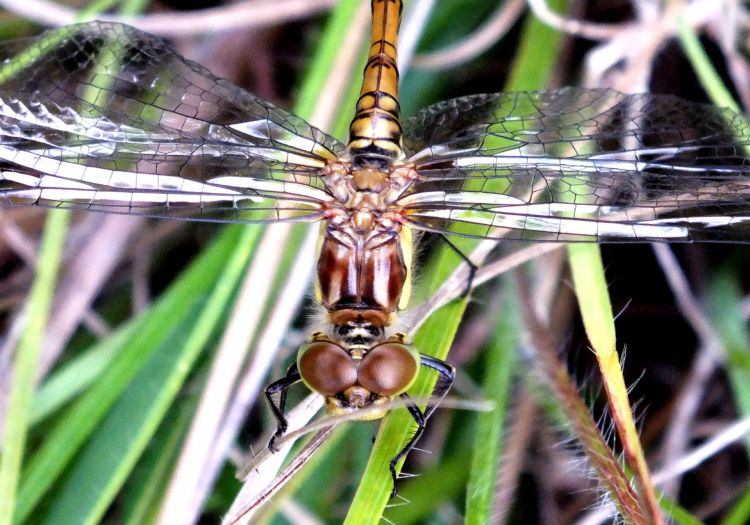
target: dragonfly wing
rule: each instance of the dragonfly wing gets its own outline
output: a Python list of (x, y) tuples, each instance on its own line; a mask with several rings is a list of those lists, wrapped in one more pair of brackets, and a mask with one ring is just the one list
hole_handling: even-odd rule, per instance
[(557, 91), (484, 95), (445, 101), (421, 112), (405, 125), (405, 141), (419, 177), (410, 193), (400, 198), (413, 228), (481, 238), (564, 241), (638, 242), (658, 240), (671, 241), (715, 240), (750, 241), (750, 127), (744, 117), (709, 105), (695, 104), (674, 97), (648, 94), (627, 95), (611, 90), (567, 89)]
[(295, 116), (215, 76), (196, 63), (185, 59), (162, 39), (121, 24), (94, 22), (50, 30), (38, 38), (0, 46), (0, 56), (9, 57), (0, 68), (0, 197), (5, 205), (34, 205), (85, 208), (144, 215), (231, 221), (301, 220), (318, 218), (320, 204), (331, 200), (319, 176), (319, 169), (345, 149), (339, 142)]

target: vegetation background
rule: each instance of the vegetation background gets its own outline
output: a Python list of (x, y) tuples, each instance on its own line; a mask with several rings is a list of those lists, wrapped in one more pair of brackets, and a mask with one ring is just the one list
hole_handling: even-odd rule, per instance
[[(438, 410), (429, 422), (428, 431), (404, 469), (420, 476), (400, 483), (400, 497), (386, 508), (390, 487), (386, 464), (410, 427), (398, 411), (384, 423), (342, 424), (300, 471), (251, 518), (251, 523), (506, 523), (575, 524), (655, 522), (737, 524), (750, 523), (747, 422), (750, 399), (747, 276), (748, 248), (727, 243), (652, 247), (648, 245), (603, 246), (601, 264), (595, 247), (550, 250), (437, 312), (414, 336), (420, 350), (445, 355), (460, 370), (451, 397), (496, 402), (495, 412)], [(0, 348), (0, 523), (87, 524), (218, 523), (232, 505), (246, 505), (235, 473), (250, 451), (261, 451), (275, 425), (259, 393), (266, 382), (281, 376), (307, 332), (314, 241), (306, 229), (227, 226), (6, 208), (0, 217), (0, 299), (3, 335)], [(477, 93), (581, 85), (675, 94), (696, 101), (709, 101), (705, 82), (722, 82), (743, 107), (748, 107), (748, 11), (741, 2), (555, 1), (407, 0), (401, 40), (411, 59), (401, 78), (402, 115), (447, 98)], [(166, 36), (184, 55), (344, 140), (358, 91), (369, 23), (369, 2), (363, 1), (137, 2), (68, 5), (1, 1), (0, 38), (32, 36), (51, 23), (71, 22), (96, 12), (129, 16), (129, 22)], [(415, 304), (429, 298), (460, 262), (428, 238), (422, 246)], [(606, 351), (620, 352), (624, 381), (635, 409), (640, 440), (627, 430), (615, 431), (612, 421), (630, 411), (617, 394), (618, 359)], [(692, 33), (716, 70), (696, 77), (697, 58), (687, 58)], [(531, 247), (510, 243), (492, 256), (500, 262)], [(617, 339), (592, 352), (600, 333), (608, 334), (612, 311)], [(638, 461), (640, 449), (656, 480), (655, 491)], [(582, 257), (606, 269), (606, 274), (580, 266)], [(429, 392), (428, 376), (416, 387)], [(602, 318), (599, 333), (591, 316)]]

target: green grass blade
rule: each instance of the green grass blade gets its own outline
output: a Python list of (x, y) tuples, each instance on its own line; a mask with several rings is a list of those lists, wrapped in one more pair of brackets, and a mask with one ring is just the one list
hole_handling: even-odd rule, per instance
[(746, 490), (740, 497), (725, 517), (720, 521), (720, 525), (746, 525), (750, 520), (750, 490)]
[(226, 263), (228, 255), (242, 237), (242, 227), (231, 227), (225, 229), (211, 248), (205, 251), (178, 280), (151, 308), (139, 316), (134, 337), (128, 342), (99, 379), (51, 428), (42, 446), (33, 454), (24, 470), (19, 496), (16, 523), (24, 521), (46, 492), (50, 489), (83, 444), (92, 434), (113, 405), (146, 363), (152, 354), (166, 338), (166, 333), (189, 313), (196, 302), (203, 300), (215, 283)]
[[(359, 2), (340, 2), (333, 11), (323, 31), (323, 35), (300, 86), (298, 99), (294, 107), (294, 112), (303, 118), (310, 118), (323, 97), (329, 96), (323, 90), (330, 76), (336, 73), (341, 74), (346, 72), (338, 72), (334, 70), (340, 52), (345, 43), (342, 39), (352, 25), (360, 7)], [(353, 82), (342, 101), (329, 129), (330, 134), (342, 140), (346, 139), (349, 121), (353, 115), (354, 103), (349, 103), (352, 96), (358, 97), (360, 88)], [(349, 72), (349, 78), (356, 78), (364, 64), (364, 56), (354, 71)]]
[(176, 404), (162, 422), (159, 429), (130, 476), (122, 492), (122, 525), (145, 525), (155, 523), (164, 491), (170, 477), (186, 431), (194, 414), (197, 399), (194, 395)]
[[(659, 523), (661, 518), (657, 500), (644, 454), (633, 417), (627, 389), (620, 365), (619, 356), (616, 349), (616, 340), (613, 315), (599, 246), (591, 244), (571, 244), (568, 248), (568, 256), (577, 298), (587, 336), (598, 361), (609, 403), (609, 407), (620, 437), (627, 462), (639, 481), (638, 494), (645, 509), (634, 506), (635, 502), (623, 499), (615, 501), (624, 516), (631, 516), (640, 522), (642, 513), (646, 512), (653, 523)], [(595, 465), (601, 453), (592, 448), (586, 449)], [(606, 469), (598, 471), (605, 484), (609, 479)], [(586, 447), (588, 441), (579, 436), (582, 445)], [(613, 491), (612, 496), (618, 495), (618, 491)]]
[(0, 525), (12, 524), (20, 483), (19, 478), (24, 453), (36, 382), (37, 367), (61, 257), (69, 219), (69, 213), (62, 211), (49, 212), (42, 238), (34, 283), (25, 308), (25, 328), (17, 349), (5, 423), (0, 460)]
[[(712, 279), (707, 291), (708, 312), (712, 323), (723, 344), (727, 359), (727, 372), (734, 397), (734, 405), (740, 418), (750, 417), (750, 352), (750, 336), (742, 309), (743, 294), (738, 269), (730, 264), (726, 264)], [(750, 437), (745, 440), (746, 446), (750, 451)]]
[(56, 412), (64, 405), (86, 390), (105, 371), (122, 347), (135, 335), (137, 323), (131, 322), (119, 329), (105, 340), (94, 345), (85, 351), (77, 355), (53, 372), (50, 376), (40, 387), (36, 393), (31, 415), (31, 424), (35, 425)]
[(688, 59), (691, 63), (702, 86), (706, 91), (716, 106), (729, 108), (738, 113), (743, 113), (726, 87), (702, 46), (698, 37), (685, 20), (680, 16), (677, 27), (679, 40)]
[[(243, 228), (237, 246), (220, 273), (220, 277), (205, 304), (197, 303), (171, 331), (170, 335), (153, 353), (101, 424), (68, 474), (43, 524), (94, 524), (101, 518), (165, 415), (200, 352), (209, 340), (220, 320), (252, 253), (258, 236), (259, 228)], [(95, 486), (98, 490), (80, 491), (86, 486)]]
[(482, 397), (496, 406), (492, 412), (476, 413), (472, 459), (466, 497), (466, 524), (471, 525), (481, 525), (489, 522), (493, 512), (492, 505), (495, 492), (495, 482), (499, 459), (503, 452), (506, 417), (512, 398), (512, 387), (516, 366), (516, 354), (519, 341), (520, 323), (516, 306), (516, 293), (510, 279), (505, 279), (503, 290), (503, 299), (496, 318), (496, 328), (484, 358), (484, 378), (482, 384)]
[[(504, 87), (505, 91), (518, 91), (537, 90), (546, 88), (550, 85), (561, 47), (562, 35), (549, 27), (530, 14), (524, 25), (523, 36), (516, 52), (511, 73)], [(548, 2), (550, 8), (554, 10), (565, 10), (565, 2), (558, 0), (553, 0)], [(545, 49), (545, 53), (539, 53), (539, 49)]]
[[(466, 522), (473, 524), (485, 523), (490, 519), (499, 459), (502, 453), (505, 430), (505, 418), (510, 402), (510, 390), (516, 363), (517, 339), (516, 333), (520, 328), (520, 320), (515, 316), (520, 309), (514, 288), (506, 282), (503, 290), (505, 295), (491, 345), (486, 358), (486, 373), (482, 383), (485, 397), (496, 404), (495, 412), (477, 414), (478, 421), (474, 443), (470, 477), (466, 495)], [(540, 89), (549, 85), (557, 58), (557, 52), (539, 54), (538, 49), (560, 49), (561, 35), (548, 27), (531, 15), (524, 24), (523, 35), (514, 60), (513, 68), (505, 87), (506, 91), (518, 91)], [(554, 8), (560, 8), (561, 2), (552, 2)]]
[[(739, 286), (736, 281), (737, 269), (725, 267), (712, 282), (708, 289), (709, 308), (717, 333), (721, 335), (729, 360), (727, 369), (737, 409), (746, 418), (750, 409), (750, 392), (747, 385), (750, 377), (750, 363), (746, 357), (750, 342), (745, 322), (740, 310)], [(714, 104), (720, 107), (727, 107), (742, 115), (742, 110), (731, 95), (701, 44), (699, 38), (684, 18), (680, 17), (677, 25), (679, 41), (702, 86)], [(750, 522), (750, 490), (746, 490), (721, 523), (728, 525), (738, 525)]]

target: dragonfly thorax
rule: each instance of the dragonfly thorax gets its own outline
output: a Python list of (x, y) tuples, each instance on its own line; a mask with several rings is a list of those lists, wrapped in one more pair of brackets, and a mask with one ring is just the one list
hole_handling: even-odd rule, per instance
[(365, 168), (352, 171), (352, 185), (354, 190), (358, 192), (374, 192), (378, 193), (383, 191), (387, 186), (389, 179), (388, 174), (384, 171), (379, 169)]
[[(353, 170), (347, 161), (330, 162), (324, 172), (324, 181), (333, 198), (326, 206), (327, 224), (322, 230), (317, 269), (316, 294), (319, 301), (332, 317), (340, 311), (362, 311), (382, 312), (381, 326), (390, 326), (397, 311), (405, 306), (409, 296), (412, 247), (410, 232), (403, 225), (403, 210), (395, 203), (413, 178), (414, 169), (396, 162), (385, 171), (371, 167)], [(333, 326), (343, 324), (331, 319)]]
[(384, 209), (386, 205), (393, 203), (402, 193), (411, 181), (409, 177), (410, 171), (400, 164), (396, 164), (388, 158), (388, 164), (359, 168), (355, 168), (351, 162), (338, 159), (327, 164), (321, 173), (328, 192), (334, 197), (335, 201), (350, 207), (353, 199), (362, 199), (356, 194), (368, 194), (380, 196), (380, 208)]

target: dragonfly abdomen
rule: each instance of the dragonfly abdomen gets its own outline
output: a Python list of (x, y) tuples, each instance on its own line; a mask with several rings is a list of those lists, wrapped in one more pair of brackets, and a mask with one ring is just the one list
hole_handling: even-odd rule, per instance
[(354, 117), (350, 126), (350, 136), (348, 148), (355, 169), (363, 167), (378, 167), (385, 168), (392, 160), (404, 157), (402, 146), (402, 130), (400, 122), (400, 108), (398, 100), (398, 87), (399, 75), (397, 63), (396, 41), (402, 5), (401, 0), (375, 0), (373, 4), (383, 4), (380, 9), (374, 9), (373, 30), (371, 46), (364, 72), (363, 82)]

